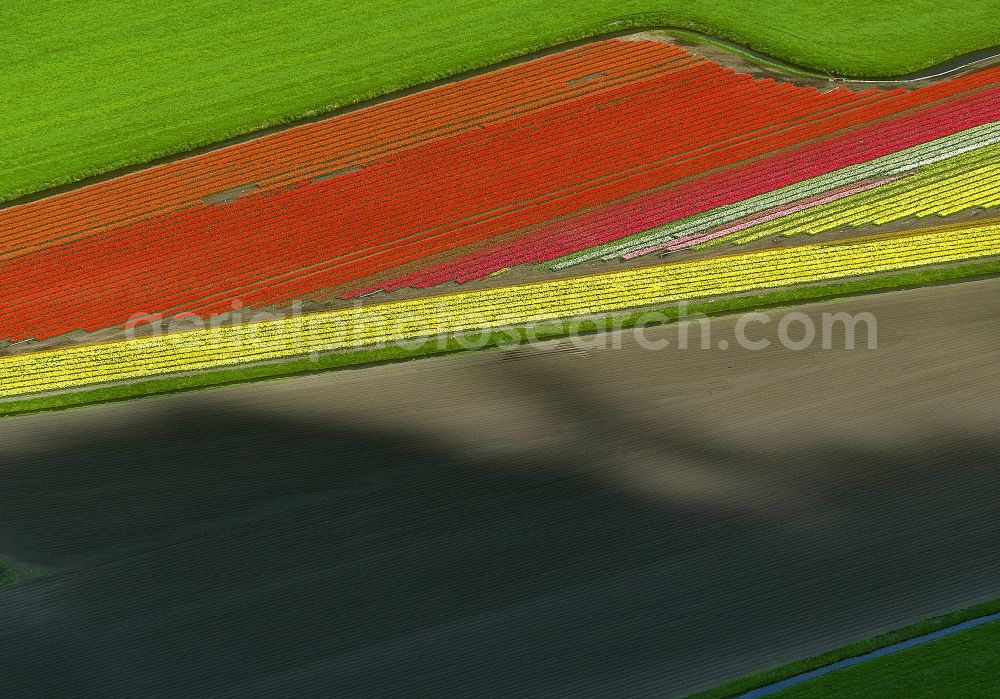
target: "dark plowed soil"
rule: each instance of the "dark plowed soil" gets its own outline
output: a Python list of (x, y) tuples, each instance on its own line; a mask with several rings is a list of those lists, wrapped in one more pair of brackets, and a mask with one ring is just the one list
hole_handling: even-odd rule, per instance
[(670, 696), (830, 648), (997, 595), (1000, 588), (1000, 314), (1000, 279), (899, 292), (799, 308), (817, 321), (824, 311), (871, 312), (878, 321), (878, 349), (844, 349), (791, 351), (776, 344), (779, 313), (747, 334), (774, 342), (768, 351), (718, 350), (718, 340), (734, 338), (735, 317), (711, 323), (711, 350), (701, 350), (696, 329), (682, 352), (678, 326), (648, 330), (647, 338), (671, 340), (667, 350), (645, 350), (628, 334), (614, 350), (614, 335), (592, 336), (582, 345), (556, 343), (263, 383), (0, 421), (0, 558), (52, 569), (51, 575), (0, 590), (0, 659), (5, 694), (56, 696), (92, 687), (104, 694), (261, 696), (266, 695), (451, 695)]

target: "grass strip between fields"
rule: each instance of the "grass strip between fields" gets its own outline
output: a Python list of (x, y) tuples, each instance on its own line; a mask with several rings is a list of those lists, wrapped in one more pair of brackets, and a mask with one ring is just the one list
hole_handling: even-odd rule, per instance
[(803, 68), (790, 63), (781, 61), (735, 43), (700, 32), (681, 28), (671, 28), (666, 30), (669, 35), (702, 46), (707, 45), (723, 49), (756, 64), (765, 66), (784, 73), (815, 78), (827, 78), (831, 77), (829, 73)]
[[(769, 685), (845, 660), (868, 654), (877, 650), (951, 627), (972, 620), (1000, 612), (1000, 598), (938, 617), (924, 620), (910, 626), (839, 648), (835, 650), (728, 682), (706, 691), (690, 695), (688, 699), (719, 699), (738, 696)], [(935, 644), (948, 639), (942, 639), (920, 647), (871, 661), (891, 661), (917, 650), (925, 652), (933, 648)], [(960, 643), (963, 636), (977, 629), (973, 629), (948, 637)], [(808, 690), (809, 683), (805, 683), (801, 686), (802, 696), (813, 696)], [(862, 664), (846, 670), (860, 670), (867, 665)], [(842, 696), (838, 692), (815, 695), (830, 696)], [(831, 678), (843, 670), (824, 676)], [(995, 624), (990, 624), (980, 628), (986, 628)], [(798, 686), (794, 692), (798, 697)], [(911, 696), (905, 692), (900, 696)], [(938, 695), (948, 696), (946, 692)], [(859, 691), (865, 688), (859, 685)]]
[(962, 628), (942, 630), (929, 637), (919, 637), (908, 642), (916, 645), (896, 651), (891, 650), (878, 657), (857, 658), (849, 667), (838, 667), (822, 676), (806, 679), (780, 691), (779, 697), (809, 699), (834, 696), (844, 699), (859, 699), (875, 696), (893, 696), (934, 699), (938, 697), (1000, 697), (1000, 675), (996, 672), (1000, 659), (1000, 614), (993, 614), (963, 623)]
[[(431, 339), (419, 346), (394, 346), (335, 352), (312, 358), (301, 358), (235, 368), (218, 369), (112, 385), (44, 396), (0, 402), (0, 417), (62, 409), (217, 386), (345, 368), (402, 361), (424, 357), (522, 344), (527, 334), (523, 328), (504, 328), (491, 331), (484, 339), (482, 330), (462, 334), (445, 340)], [(756, 294), (690, 303), (685, 308), (686, 316), (714, 317), (751, 310), (788, 306), (793, 304), (966, 279), (1000, 275), (1000, 260), (993, 260), (932, 268), (775, 290)], [(549, 321), (531, 325), (531, 341), (552, 340), (566, 337), (572, 330), (588, 334), (611, 330), (626, 330), (649, 322), (650, 307), (639, 310), (611, 314), (581, 323), (564, 320)], [(658, 310), (660, 325), (676, 321), (681, 312), (675, 304)], [(476, 337), (476, 350), (468, 350), (469, 343), (462, 339)]]

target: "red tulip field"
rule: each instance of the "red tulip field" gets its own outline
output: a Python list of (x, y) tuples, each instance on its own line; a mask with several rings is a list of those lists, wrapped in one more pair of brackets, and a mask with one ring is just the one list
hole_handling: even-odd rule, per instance
[[(558, 269), (600, 255), (607, 259), (670, 246), (647, 232), (731, 207), (744, 218), (775, 207), (753, 208), (754, 199), (780, 193), (774, 204), (799, 211), (839, 190), (848, 198), (915, 172), (929, 149), (937, 161), (993, 145), (988, 125), (1000, 122), (1000, 68), (914, 89), (865, 89), (802, 87), (741, 73), (659, 40), (612, 39), (587, 45), (12, 208), (0, 211), (0, 257), (8, 306), (0, 324), (0, 337), (13, 341), (50, 338), (77, 329), (93, 331), (122, 324), (136, 314), (210, 316), (240, 304), (257, 308), (321, 296), (355, 296), (368, 292), (476, 279), (518, 264), (548, 264)], [(642, 238), (619, 254), (601, 246)], [(879, 161), (896, 155), (898, 161), (888, 171)]]

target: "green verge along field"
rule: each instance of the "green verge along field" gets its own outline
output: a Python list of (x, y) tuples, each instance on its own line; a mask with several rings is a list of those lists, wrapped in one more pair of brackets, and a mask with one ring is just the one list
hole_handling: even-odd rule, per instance
[(830, 3), (817, 0), (594, 0), (584, 5), (568, 0), (402, 0), (377, 6), (362, 0), (288, 0), (278, 3), (201, 0), (138, 1), (92, 0), (42, 4), (13, 0), (5, 4), (0, 31), (0, 82), (0, 201), (288, 121), (579, 38), (634, 26), (679, 26), (700, 30), (809, 68), (853, 76), (898, 75), (1000, 42), (1000, 17), (990, 1), (942, 4), (928, 0), (888, 0), (876, 6), (859, 0)]
[(1000, 695), (1000, 675), (996, 672), (1000, 664), (1000, 622), (992, 622), (924, 645), (836, 671), (781, 692), (779, 696), (790, 698), (900, 696), (911, 697), (995, 697)]
[[(937, 617), (926, 619), (915, 624), (821, 654), (730, 681), (708, 690), (693, 694), (688, 699), (722, 699), (741, 695), (849, 659), (856, 658), (899, 643), (937, 632), (971, 621), (1000, 613), (1000, 600), (993, 600)], [(820, 692), (819, 696), (855, 696), (848, 691), (825, 684), (826, 680), (850, 674), (854, 669), (871, 668), (900, 679), (894, 665), (889, 667), (893, 658), (909, 668), (911, 654), (922, 658), (917, 662), (931, 663), (935, 677), (951, 676), (951, 669), (945, 656), (951, 650), (937, 645), (942, 641), (953, 639), (969, 650), (979, 645), (979, 637), (974, 637), (969, 631), (979, 631), (1000, 625), (992, 622), (984, 626), (960, 632), (954, 636), (884, 657), (866, 661), (859, 666), (834, 671), (830, 675), (804, 682), (793, 690), (780, 691), (779, 696), (815, 696), (807, 692)], [(866, 672), (856, 677), (858, 686), (891, 689), (893, 684), (884, 685), (871, 683), (872, 674)], [(929, 680), (927, 685), (937, 690), (927, 696), (950, 696), (956, 694)], [(888, 691), (871, 691), (858, 696), (889, 696), (895, 693)], [(962, 687), (958, 695), (970, 696), (975, 686)], [(986, 634), (996, 643), (997, 630)], [(994, 687), (988, 696), (996, 696)], [(900, 695), (913, 695), (904, 691)], [(932, 653), (925, 657), (921, 652)], [(996, 665), (996, 658), (991, 664)]]

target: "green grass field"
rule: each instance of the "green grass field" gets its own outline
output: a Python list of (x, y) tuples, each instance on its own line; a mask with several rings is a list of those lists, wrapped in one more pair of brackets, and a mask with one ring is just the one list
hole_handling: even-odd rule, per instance
[[(1000, 657), (1000, 623), (991, 623), (910, 649), (839, 670), (776, 694), (781, 697), (940, 697), (951, 696), (974, 697), (998, 696)], [(693, 695), (688, 699), (722, 699), (739, 695), (846, 659), (864, 655), (878, 649), (1000, 612), (1000, 599), (931, 619), (823, 654), (757, 673)]]
[(925, 67), (962, 53), (1000, 43), (1000, 17), (991, 2), (941, 3), (931, 0), (886, 0), (882, 2), (799, 0), (615, 0), (396, 0), (386, 4), (363, 0), (284, 0), (280, 2), (213, 0), (83, 0), (49, 3), (7, 0), (0, 31), (0, 201), (237, 135), (512, 57), (569, 40), (625, 27), (631, 17), (636, 25), (685, 26), (741, 43), (790, 62), (834, 73), (869, 76), (899, 74)]
[(790, 699), (817, 699), (821, 697), (863, 698), (874, 697), (999, 697), (1000, 695), (1000, 622), (992, 622), (921, 646), (839, 670), (781, 692), (778, 696)]

